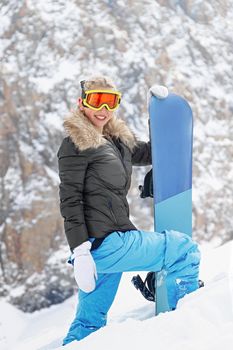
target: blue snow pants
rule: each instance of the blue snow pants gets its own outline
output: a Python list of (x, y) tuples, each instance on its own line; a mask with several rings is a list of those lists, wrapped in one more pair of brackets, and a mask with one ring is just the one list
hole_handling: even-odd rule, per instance
[(162, 233), (132, 230), (123, 233), (119, 231), (114, 232), (107, 236), (99, 248), (92, 251), (92, 255), (95, 261), (97, 269), (98, 277), (95, 290), (90, 293), (85, 293), (79, 289), (77, 311), (74, 320), (71, 325), (67, 335), (63, 341), (63, 346), (75, 340), (80, 340), (93, 332), (106, 325), (107, 315), (115, 297), (120, 281), (123, 272), (130, 271), (152, 271), (157, 272), (163, 270), (169, 281), (169, 289), (168, 296), (169, 306), (174, 309), (179, 299), (198, 288), (198, 279), (200, 258), (200, 254), (197, 245), (188, 235), (175, 231), (166, 231)]

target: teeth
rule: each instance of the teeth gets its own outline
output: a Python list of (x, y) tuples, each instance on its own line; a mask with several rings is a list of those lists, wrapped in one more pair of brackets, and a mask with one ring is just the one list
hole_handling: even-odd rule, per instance
[(103, 120), (107, 117), (103, 116), (96, 116), (98, 115), (94, 116), (98, 119)]

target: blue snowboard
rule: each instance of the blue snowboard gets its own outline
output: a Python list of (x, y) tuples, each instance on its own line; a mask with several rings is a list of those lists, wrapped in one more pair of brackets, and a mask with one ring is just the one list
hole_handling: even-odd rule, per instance
[[(189, 105), (184, 99), (174, 94), (170, 94), (166, 99), (159, 99), (153, 96), (150, 99), (149, 105), (150, 127), (150, 134), (152, 149), (153, 181), (154, 205), (154, 213), (155, 231), (162, 232), (165, 230), (176, 230), (192, 236), (192, 158), (193, 126), (192, 111)], [(161, 312), (170, 311), (167, 296), (167, 289), (169, 289), (169, 284), (163, 271), (156, 274), (156, 315)]]

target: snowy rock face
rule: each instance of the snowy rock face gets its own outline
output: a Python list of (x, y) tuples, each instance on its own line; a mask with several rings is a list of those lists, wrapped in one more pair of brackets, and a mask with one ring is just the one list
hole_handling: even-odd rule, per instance
[[(63, 234), (63, 223), (59, 211), (57, 163), (56, 154), (63, 137), (62, 120), (74, 103), (79, 93), (79, 81), (93, 73), (109, 74), (123, 93), (123, 99), (119, 114), (126, 119), (139, 138), (146, 140), (148, 136), (146, 96), (149, 86), (155, 83), (167, 85), (169, 90), (183, 95), (189, 100), (194, 112), (194, 172), (193, 176), (194, 190), (194, 232), (199, 241), (208, 240), (219, 244), (232, 238), (232, 218), (233, 158), (232, 135), (233, 126), (232, 77), (232, 15), (232, 1), (178, 1), (173, 0), (143, 1), (136, 0), (74, 1), (11, 0), (1, 2), (0, 47), (1, 64), (0, 125), (0, 236), (1, 240), (0, 255), (0, 294), (25, 311), (32, 311), (61, 301), (73, 293), (74, 284), (71, 270), (64, 263), (70, 253)], [(148, 203), (138, 199), (137, 187), (146, 169), (136, 169), (134, 175), (129, 198), (133, 220), (140, 229), (153, 229)]]

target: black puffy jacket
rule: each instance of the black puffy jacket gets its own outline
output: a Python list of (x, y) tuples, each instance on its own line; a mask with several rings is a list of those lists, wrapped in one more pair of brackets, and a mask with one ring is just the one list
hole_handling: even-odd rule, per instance
[(69, 135), (63, 141), (59, 149), (58, 154), (60, 185), (60, 209), (63, 217), (66, 236), (71, 250), (85, 241), (90, 237), (101, 238), (114, 231), (124, 231), (137, 229), (129, 219), (129, 206), (126, 198), (131, 182), (132, 165), (147, 165), (151, 164), (151, 153), (150, 142), (146, 142), (136, 141), (134, 136), (123, 121), (115, 117), (112, 118), (104, 129), (103, 135), (99, 133), (96, 129), (80, 111), (76, 111), (72, 116), (66, 119), (64, 126)]

